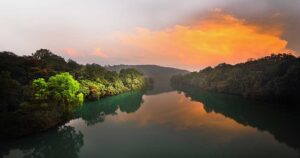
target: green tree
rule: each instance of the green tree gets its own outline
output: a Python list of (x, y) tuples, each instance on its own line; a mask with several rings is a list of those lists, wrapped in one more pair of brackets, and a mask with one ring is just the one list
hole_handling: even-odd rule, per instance
[(143, 74), (136, 70), (137, 69), (130, 68), (128, 69), (123, 69), (121, 70), (119, 75), (123, 82), (123, 84), (131, 90), (138, 89), (142, 87), (144, 83)]
[(48, 85), (45, 81), (44, 78), (41, 78), (34, 80), (32, 84), (32, 88), (33, 87), (35, 92), (34, 95), (34, 99), (39, 100), (46, 100), (48, 96)]
[(103, 78), (105, 73), (107, 70), (101, 66), (96, 64), (87, 64), (83, 69), (81, 73), (81, 74), (80, 78), (83, 79), (95, 80), (99, 78)]
[(54, 76), (50, 77), (47, 83), (46, 83), (44, 79), (40, 78), (33, 81), (33, 86), (35, 91), (34, 95), (36, 100), (41, 101), (41, 100), (46, 103), (49, 103), (55, 107), (55, 109), (61, 112), (65, 113), (69, 113), (73, 111), (76, 107), (80, 106), (83, 102), (84, 98), (83, 94), (79, 92), (80, 86), (78, 82), (73, 78), (73, 76), (68, 73), (61, 73)]
[(39, 49), (41, 50), (37, 50), (32, 56), (36, 59), (41, 62), (42, 67), (48, 69), (58, 71), (65, 71), (67, 68), (67, 62), (61, 57), (51, 52), (50, 50), (46, 49)]

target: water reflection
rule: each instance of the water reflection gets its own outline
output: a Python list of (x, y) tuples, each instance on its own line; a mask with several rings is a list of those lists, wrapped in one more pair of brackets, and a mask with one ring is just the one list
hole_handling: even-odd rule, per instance
[(76, 118), (80, 118), (84, 120), (88, 126), (93, 125), (99, 122), (103, 122), (104, 121), (106, 116), (109, 115), (117, 115), (116, 111), (119, 110), (123, 112), (130, 113), (137, 111), (137, 109), (139, 109), (143, 102), (142, 98), (144, 92), (140, 91), (133, 91), (135, 92), (130, 92), (119, 95), (106, 98), (104, 98), (100, 101), (88, 102), (83, 105), (76, 113)]
[(137, 112), (130, 114), (125, 113), (121, 111), (119, 112), (117, 117), (110, 117), (108, 121), (125, 122), (130, 122), (134, 121), (140, 126), (147, 126), (154, 123), (164, 125), (170, 125), (179, 130), (189, 129), (193, 129), (206, 130), (212, 132), (215, 130), (220, 130), (234, 132), (232, 134), (241, 132), (244, 128), (244, 126), (242, 126), (231, 119), (227, 118), (220, 114), (211, 113), (207, 113), (204, 108), (203, 104), (200, 102), (192, 102), (182, 94), (177, 94), (175, 91), (157, 95), (147, 96), (144, 98), (144, 102), (142, 107)]
[[(74, 158), (79, 157), (80, 150), (84, 144), (84, 136), (82, 132), (74, 129), (76, 128), (68, 124), (50, 131), (29, 137), (16, 140), (0, 140), (0, 157), (22, 157), (43, 158), (41, 157), (50, 158), (62, 157), (67, 158)], [(127, 113), (135, 112), (141, 105), (143, 101), (142, 98), (144, 92), (137, 91), (135, 92), (130, 92), (126, 93), (116, 96), (105, 98), (100, 101), (90, 102), (85, 103), (85, 105), (76, 112), (74, 119), (79, 118), (85, 121), (88, 126), (96, 124), (104, 121), (107, 115), (116, 115), (118, 110)]]
[[(105, 157), (196, 157), (200, 156), (205, 157), (298, 157), (298, 152), (279, 142), (268, 132), (261, 132), (254, 124), (242, 123), (234, 118), (214, 108), (212, 105), (223, 107), (224, 103), (228, 104), (227, 109), (228, 113), (234, 113), (247, 122), (253, 119), (257, 122), (262, 117), (245, 117), (236, 110), (236, 106), (243, 106), (249, 104), (247, 101), (227, 97), (223, 98), (213, 94), (193, 92), (179, 93), (174, 91), (155, 95), (146, 95), (135, 98), (142, 102), (142, 106), (131, 113), (121, 110), (118, 105), (127, 100), (125, 96), (123, 101), (114, 102), (115, 107), (112, 113), (105, 112), (105, 122), (92, 126), (84, 126), (88, 122), (79, 120), (75, 121), (76, 126), (83, 130), (86, 137), (85, 142), (92, 145), (88, 146), (89, 153), (83, 151), (81, 157), (88, 157), (92, 153), (97, 154), (101, 153)], [(104, 106), (109, 104), (99, 103), (97, 104), (90, 104), (90, 106)], [(201, 99), (195, 100), (200, 95)], [(219, 100), (214, 101), (210, 97)], [(267, 107), (265, 111), (267, 115)], [(101, 148), (96, 147), (101, 146)]]
[(214, 112), (219, 113), (225, 116), (233, 119), (239, 123), (245, 125), (254, 127), (262, 131), (267, 131), (271, 133), (278, 141), (283, 142), (289, 146), (299, 150), (300, 146), (300, 128), (299, 124), (300, 120), (300, 116), (299, 109), (289, 109), (285, 107), (276, 105), (270, 105), (263, 103), (253, 102), (239, 97), (228, 95), (212, 93), (190, 88), (183, 88), (180, 90), (184, 91), (187, 97), (191, 97), (192, 100), (203, 102), (205, 106), (204, 107), (207, 112)]
[(11, 157), (111, 157), (177, 157), (295, 157), (299, 156), (299, 113), (288, 110), (278, 107), (271, 107), (268, 105), (263, 105), (236, 97), (226, 95), (209, 93), (192, 89), (180, 89), (185, 92), (174, 91), (152, 95), (145, 95), (144, 92), (131, 92), (116, 96), (102, 99), (98, 101), (85, 103), (83, 107), (78, 110), (74, 119), (69, 123), (57, 129), (24, 139), (4, 142), (0, 142), (0, 157), (6, 156)]
[(84, 144), (83, 139), (83, 135), (80, 131), (76, 131), (74, 127), (68, 126), (63, 126), (58, 129), (51, 130), (51, 131), (22, 139), (16, 140), (5, 140), (0, 142), (0, 157), (16, 157), (35, 158), (39, 158), (43, 157), (48, 158), (53, 158), (58, 157), (59, 154), (61, 157), (70, 158), (74, 158), (78, 157), (78, 153), (79, 153), (81, 148)]

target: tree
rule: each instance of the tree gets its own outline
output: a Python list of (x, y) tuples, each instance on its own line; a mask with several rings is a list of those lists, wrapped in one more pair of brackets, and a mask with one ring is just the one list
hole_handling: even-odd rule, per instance
[(32, 56), (36, 59), (40, 61), (43, 67), (48, 69), (52, 69), (56, 71), (65, 71), (67, 68), (67, 64), (65, 60), (61, 57), (52, 53), (50, 50), (46, 49), (39, 49), (41, 50), (37, 50)]
[(69, 70), (73, 72), (74, 72), (78, 71), (81, 67), (82, 66), (75, 61), (71, 59), (68, 59), (67, 65)]
[(11, 78), (9, 72), (1, 72), (0, 75), (0, 112), (5, 111), (14, 111), (19, 107), (20, 101), (20, 94), (21, 86), (18, 81), (15, 80)]
[(81, 73), (82, 76), (80, 77), (83, 79), (95, 80), (99, 78), (103, 78), (105, 73), (107, 70), (101, 66), (96, 64), (87, 64), (84, 68), (82, 72)]
[(32, 88), (33, 87), (35, 92), (34, 94), (34, 98), (37, 100), (46, 100), (48, 96), (48, 85), (45, 81), (44, 78), (41, 78), (34, 80), (32, 84)]
[[(118, 94), (135, 89), (144, 83), (144, 79), (136, 70), (127, 71), (123, 74), (129, 76), (130, 84), (128, 87), (124, 85), (123, 80), (117, 72), (108, 71), (103, 67), (97, 64), (93, 64), (81, 65), (70, 59), (67, 63), (63, 58), (46, 49), (40, 49), (30, 56), (19, 56), (11, 52), (0, 52), (0, 118), (0, 124), (2, 128), (0, 132), (4, 132), (12, 136), (24, 135), (44, 130), (57, 125), (68, 119), (72, 116), (74, 109), (83, 103), (84, 97), (88, 99), (99, 99), (105, 96)], [(73, 76), (80, 81), (80, 85), (73, 77)], [(65, 73), (66, 71), (70, 72), (72, 75)]]
[(299, 101), (300, 93), (298, 92), (300, 87), (300, 58), (296, 58), (295, 56), (288, 54), (274, 54), (255, 60), (250, 60), (244, 63), (234, 65), (230, 65), (223, 63), (213, 68), (208, 67), (200, 71), (187, 74), (180, 76), (174, 76), (171, 80), (173, 86), (188, 86), (197, 87), (204, 90), (213, 91), (243, 96), (249, 98), (258, 100), (273, 101), (277, 103), (288, 103), (296, 105)]
[(132, 90), (137, 89), (142, 87), (144, 83), (143, 80), (143, 74), (135, 69), (131, 68), (127, 69), (123, 69), (121, 70), (119, 75), (125, 86)]
[(69, 113), (73, 111), (76, 107), (80, 106), (83, 102), (84, 97), (82, 93), (79, 92), (80, 86), (78, 82), (73, 78), (73, 76), (68, 73), (61, 73), (54, 76), (50, 77), (47, 84), (43, 78), (40, 78), (33, 81), (33, 86), (35, 91), (34, 95), (36, 100), (40, 102), (50, 103), (57, 110), (64, 113)]

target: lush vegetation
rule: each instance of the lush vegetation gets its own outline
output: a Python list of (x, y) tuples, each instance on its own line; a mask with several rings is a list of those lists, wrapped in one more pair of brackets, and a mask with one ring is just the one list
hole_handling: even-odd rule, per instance
[(198, 72), (194, 72), (187, 74), (174, 76), (171, 80), (173, 87), (187, 86), (196, 87), (200, 89), (231, 94), (238, 95), (253, 99), (269, 101), (273, 101), (277, 103), (286, 103), (295, 104), (300, 102), (299, 99), (300, 95), (299, 91), (300, 87), (300, 59), (290, 54), (282, 54), (274, 55), (275, 54), (255, 60), (251, 59), (244, 63), (233, 65), (223, 63), (213, 68), (212, 67), (208, 67)]
[(33, 102), (31, 102), (29, 106), (32, 106), (32, 104), (36, 104), (39, 108), (45, 107), (46, 108), (51, 108), (57, 110), (58, 113), (67, 114), (72, 113), (75, 108), (80, 106), (83, 102), (84, 98), (83, 94), (79, 92), (80, 86), (78, 82), (68, 73), (61, 73), (56, 75), (49, 78), (48, 82), (45, 82), (44, 78), (35, 79), (32, 84), (32, 86), (34, 90), (34, 97)]
[(108, 70), (120, 72), (123, 69), (133, 68), (141, 72), (146, 76), (151, 78), (155, 84), (153, 84), (153, 86), (151, 89), (151, 91), (147, 91), (147, 94), (156, 94), (166, 92), (173, 91), (173, 89), (170, 84), (170, 80), (172, 76), (180, 74), (185, 74), (190, 72), (182, 69), (173, 68), (169, 67), (164, 67), (156, 65), (115, 65), (113, 66), (106, 66), (105, 68), (109, 69)]
[(100, 65), (94, 64), (81, 65), (72, 60), (65, 61), (63, 58), (45, 49), (40, 49), (30, 56), (18, 56), (10, 52), (0, 52), (0, 124), (2, 128), (0, 132), (12, 135), (23, 135), (44, 130), (55, 126), (73, 116), (74, 110), (82, 104), (84, 100), (95, 100), (107, 96), (119, 94), (128, 91), (137, 90), (146, 86), (146, 84), (150, 83), (148, 79), (144, 78), (143, 74), (136, 70), (131, 68), (127, 69), (123, 69), (118, 73), (113, 71), (109, 71)]

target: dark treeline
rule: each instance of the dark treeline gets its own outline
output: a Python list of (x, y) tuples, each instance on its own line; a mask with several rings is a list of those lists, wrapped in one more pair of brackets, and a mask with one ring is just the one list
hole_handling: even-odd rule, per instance
[(171, 80), (172, 85), (176, 87), (181, 86), (190, 86), (205, 90), (230, 94), (239, 95), (251, 99), (269, 101), (279, 103), (298, 104), (300, 101), (299, 99), (300, 95), (299, 91), (300, 87), (300, 59), (290, 54), (281, 54), (275, 55), (274, 54), (255, 60), (251, 59), (244, 63), (234, 65), (230, 65), (225, 63), (220, 64), (214, 68), (208, 67), (198, 72), (194, 72), (184, 75), (180, 75), (174, 76)]
[(89, 100), (96, 100), (106, 96), (110, 96), (129, 91), (141, 89), (151, 82), (144, 77), (142, 73), (132, 68), (126, 69), (122, 69), (119, 73), (107, 70), (103, 67), (97, 64), (90, 64), (82, 65), (70, 59), (68, 61), (46, 49), (41, 49), (29, 56), (18, 56), (10, 52), (0, 52), (0, 124), (2, 128), (0, 132), (12, 135), (23, 135), (47, 129), (53, 127), (67, 119), (73, 115), (75, 109), (82, 105), (84, 99)]

